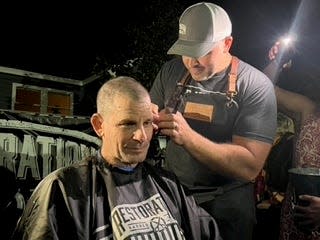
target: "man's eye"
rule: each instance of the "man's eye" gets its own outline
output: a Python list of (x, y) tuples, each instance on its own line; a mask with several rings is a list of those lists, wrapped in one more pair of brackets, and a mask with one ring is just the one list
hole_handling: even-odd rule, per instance
[(150, 120), (151, 121), (147, 121), (143, 124), (146, 126), (152, 126), (152, 121)]
[(127, 123), (123, 123), (122, 126), (127, 127), (135, 126), (137, 124), (133, 122), (125, 122)]

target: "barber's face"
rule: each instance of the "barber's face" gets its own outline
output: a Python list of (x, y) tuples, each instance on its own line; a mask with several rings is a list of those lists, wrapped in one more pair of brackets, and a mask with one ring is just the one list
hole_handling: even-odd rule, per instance
[(119, 98), (115, 101), (114, 112), (111, 116), (107, 116), (101, 125), (103, 134), (102, 139), (103, 144), (102, 147), (102, 155), (110, 164), (117, 166), (134, 165), (145, 160), (153, 132), (152, 119), (153, 118), (150, 99), (147, 96), (144, 101), (136, 102), (123, 98)]
[(207, 80), (217, 73), (218, 73), (224, 70), (226, 66), (225, 60), (232, 42), (232, 36), (222, 40), (214, 44), (210, 52), (204, 56), (198, 58), (194, 58), (186, 56), (182, 56), (183, 63), (190, 73), (192, 77), (195, 81), (203, 81)]

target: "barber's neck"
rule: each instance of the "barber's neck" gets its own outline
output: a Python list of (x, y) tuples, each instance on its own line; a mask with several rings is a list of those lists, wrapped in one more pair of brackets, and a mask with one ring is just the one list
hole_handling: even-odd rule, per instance
[(217, 70), (215, 74), (216, 75), (218, 75), (223, 72), (227, 70), (226, 69), (230, 66), (232, 60), (232, 56), (229, 52), (227, 53), (222, 57), (221, 64), (219, 64), (218, 68), (217, 66)]
[(209, 79), (213, 77), (219, 75), (224, 74), (224, 73), (230, 65), (232, 60), (232, 55), (229, 53), (226, 54), (222, 56), (221, 57), (215, 66), (215, 70), (212, 74), (212, 75), (207, 78)]

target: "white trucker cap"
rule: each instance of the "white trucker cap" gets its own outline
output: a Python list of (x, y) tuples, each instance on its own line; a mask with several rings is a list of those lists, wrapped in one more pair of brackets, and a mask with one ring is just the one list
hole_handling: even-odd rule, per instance
[(189, 7), (183, 12), (179, 20), (179, 38), (166, 53), (198, 58), (203, 56), (210, 52), (214, 44), (215, 43), (231, 35), (232, 31), (232, 24), (228, 15), (224, 9), (216, 4), (205, 2), (200, 2)]

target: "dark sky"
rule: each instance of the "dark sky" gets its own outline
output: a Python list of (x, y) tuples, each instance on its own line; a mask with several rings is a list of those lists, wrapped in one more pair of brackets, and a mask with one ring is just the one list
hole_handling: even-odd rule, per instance
[(11, 14), (2, 17), (0, 46), (1, 48), (0, 65), (56, 75), (66, 77), (72, 77), (76, 79), (84, 78), (88, 76), (90, 72), (90, 66), (94, 64), (96, 54), (100, 51), (105, 51), (108, 41), (112, 43), (114, 40), (111, 35), (117, 35), (116, 23), (111, 21), (110, 12), (107, 11), (108, 6), (103, 12), (102, 6), (79, 6), (49, 5), (45, 6), (32, 6), (28, 5), (9, 8), (8, 10)]
[[(14, 6), (2, 9), (5, 14), (1, 16), (0, 61), (1, 66), (13, 67), (31, 71), (78, 79), (82, 79), (89, 76), (97, 55), (102, 52), (121, 51), (125, 48), (122, 43), (124, 39), (121, 33), (121, 28), (135, 16), (139, 10), (134, 10), (134, 1), (127, 2), (119, 2), (112, 6), (108, 6), (106, 1), (102, 6), (87, 3), (67, 6), (63, 5), (39, 5), (35, 6), (25, 5)], [(233, 49), (234, 53), (253, 64), (259, 65), (267, 49), (288, 27), (292, 15), (296, 8), (296, 0), (219, 0), (214, 2), (222, 6), (228, 11), (233, 22), (233, 34), (235, 39)], [(197, 1), (181, 1), (186, 6)]]

